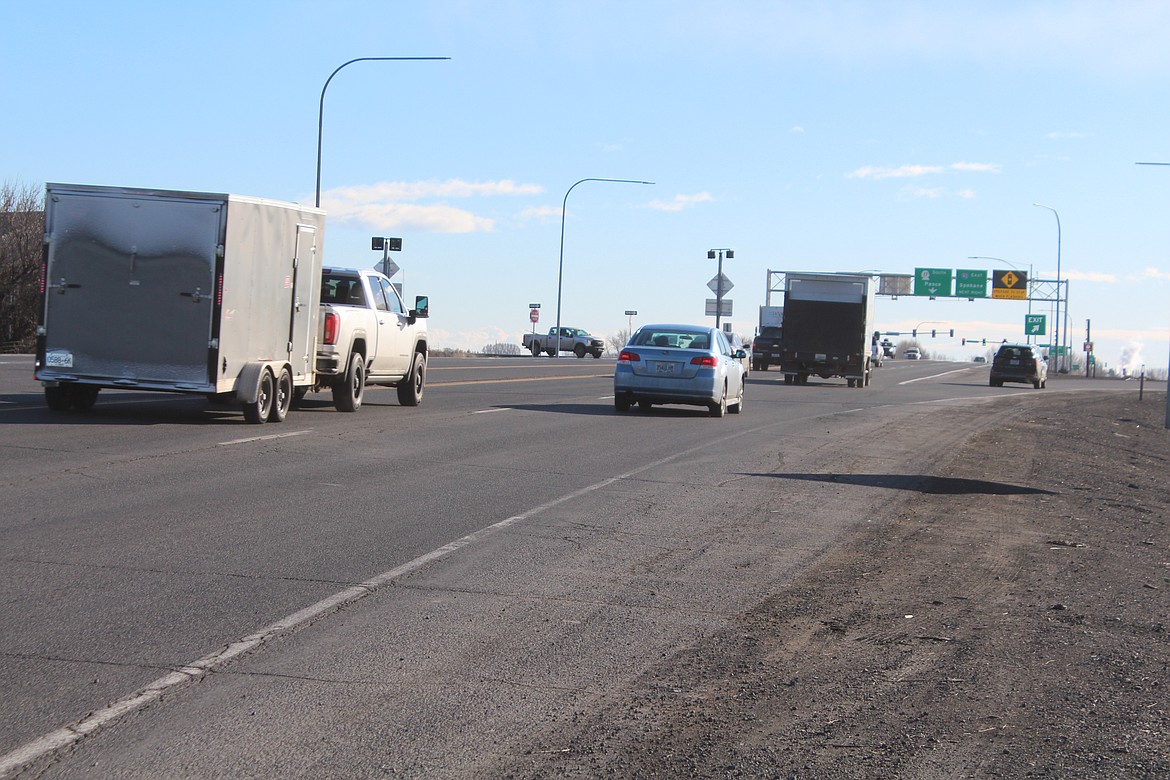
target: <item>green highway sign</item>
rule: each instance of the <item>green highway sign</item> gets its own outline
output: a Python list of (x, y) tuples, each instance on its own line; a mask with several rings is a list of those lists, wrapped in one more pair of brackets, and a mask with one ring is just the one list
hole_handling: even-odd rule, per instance
[(987, 298), (987, 290), (988, 272), (984, 270), (978, 270), (958, 269), (956, 273), (955, 296), (963, 298)]
[(1040, 314), (1030, 314), (1025, 316), (1025, 334), (1029, 336), (1046, 335), (1046, 315)]
[(916, 268), (914, 278), (914, 295), (936, 297), (951, 296), (953, 269), (925, 268)]

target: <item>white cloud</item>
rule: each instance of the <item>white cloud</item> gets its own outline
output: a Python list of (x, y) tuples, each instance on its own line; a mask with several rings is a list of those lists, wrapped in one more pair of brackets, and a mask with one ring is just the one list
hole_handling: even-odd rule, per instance
[(846, 178), (854, 178), (879, 180), (891, 178), (904, 178), (915, 177), (942, 172), (944, 169), (940, 166), (918, 165), (903, 165), (898, 167), (864, 166), (846, 174)]
[(933, 199), (941, 197), (947, 192), (944, 188), (910, 187), (906, 187), (904, 192), (913, 197), (928, 198)]
[(1115, 275), (1101, 272), (1074, 271), (1067, 271), (1064, 275), (1068, 280), (1092, 282), (1111, 283), (1115, 283), (1119, 280)]
[(1128, 279), (1137, 281), (1154, 279), (1161, 280), (1170, 280), (1170, 272), (1160, 270), (1152, 266), (1146, 268), (1139, 274), (1129, 276)]
[(996, 163), (980, 163), (958, 162), (948, 166), (953, 170), (967, 172), (982, 172), (997, 173), (1001, 172), (1002, 166)]
[(678, 212), (703, 202), (713, 202), (714, 198), (708, 192), (702, 192), (691, 195), (675, 195), (673, 199), (669, 200), (653, 200), (648, 204), (649, 208), (663, 211), (674, 212)]
[(1065, 132), (1056, 131), (1052, 132), (1049, 132), (1046, 137), (1051, 140), (1076, 139), (1086, 139), (1094, 137), (1092, 133), (1080, 132)]
[(518, 213), (518, 218), (525, 219), (542, 219), (550, 217), (559, 217), (561, 214), (561, 208), (554, 206), (533, 206), (525, 209)]
[(956, 193), (957, 197), (964, 199), (972, 199), (976, 198), (976, 194), (974, 190), (970, 189), (963, 189)]
[(481, 196), (533, 195), (544, 192), (544, 187), (534, 184), (519, 184), (511, 180), (469, 182), (458, 179), (444, 181), (390, 182), (334, 188), (322, 193), (322, 206), (334, 221), (359, 223), (378, 231), (413, 231), (441, 233), (491, 232), (494, 228), (494, 220), (445, 203), (420, 204), (414, 201), (435, 200)]
[(790, 130), (791, 133), (796, 134), (803, 134), (806, 132), (804, 128), (800, 126), (793, 126)]

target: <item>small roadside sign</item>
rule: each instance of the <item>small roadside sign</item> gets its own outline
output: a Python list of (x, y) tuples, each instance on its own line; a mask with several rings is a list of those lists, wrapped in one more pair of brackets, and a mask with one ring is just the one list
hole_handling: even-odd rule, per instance
[(718, 274), (710, 280), (707, 285), (710, 290), (718, 295), (721, 288), (724, 295), (730, 291), (734, 285), (728, 277), (724, 274)]
[(538, 308), (530, 308), (530, 321), (533, 323), (538, 323), (539, 319), (540, 312)]
[[(717, 299), (706, 299), (705, 304), (705, 312), (706, 316), (711, 316), (730, 317), (732, 314), (732, 300), (724, 298), (720, 301)], [(717, 316), (717, 303), (721, 303), (719, 310)]]

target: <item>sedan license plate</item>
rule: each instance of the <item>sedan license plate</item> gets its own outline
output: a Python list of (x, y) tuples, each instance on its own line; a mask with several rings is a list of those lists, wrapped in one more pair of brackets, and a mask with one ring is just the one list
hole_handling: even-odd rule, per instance
[(676, 363), (668, 361), (657, 361), (656, 364), (655, 370), (657, 374), (674, 375), (676, 372)]

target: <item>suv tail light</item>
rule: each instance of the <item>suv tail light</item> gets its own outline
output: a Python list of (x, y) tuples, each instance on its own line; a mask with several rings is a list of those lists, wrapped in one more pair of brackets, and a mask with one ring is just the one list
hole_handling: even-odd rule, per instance
[(324, 344), (329, 345), (335, 345), (339, 334), (339, 316), (335, 313), (331, 312), (325, 314), (324, 323)]

